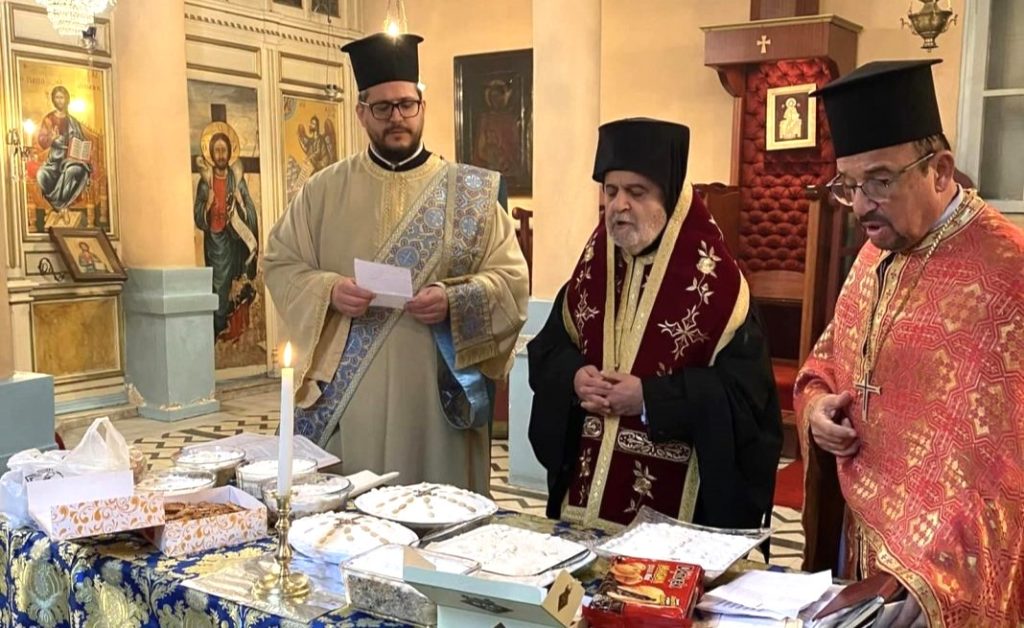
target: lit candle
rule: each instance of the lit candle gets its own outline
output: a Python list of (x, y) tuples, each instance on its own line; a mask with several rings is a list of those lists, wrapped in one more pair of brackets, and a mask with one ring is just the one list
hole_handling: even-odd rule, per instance
[(294, 393), (293, 368), (291, 368), (291, 347), (290, 342), (285, 345), (281, 371), (281, 402), (279, 436), (278, 479), (278, 494), (283, 497), (290, 491), (292, 482), (293, 436), (294, 430), (294, 412), (293, 405)]

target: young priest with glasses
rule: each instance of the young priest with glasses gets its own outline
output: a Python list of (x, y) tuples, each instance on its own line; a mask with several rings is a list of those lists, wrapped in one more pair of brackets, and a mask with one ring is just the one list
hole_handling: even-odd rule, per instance
[[(298, 355), (295, 430), (340, 457), (344, 474), (367, 469), (379, 473), (398, 471), (404, 485), (426, 481), (453, 485), (488, 494), (490, 469), (489, 426), (493, 408), (493, 380), (505, 376), (525, 314), (528, 295), (528, 269), (516, 238), (514, 222), (499, 202), (499, 174), (448, 161), (427, 151), (421, 142), (426, 106), (420, 91), (417, 46), (423, 39), (415, 35), (388, 36), (381, 32), (344, 46), (350, 56), (359, 92), (356, 114), (370, 141), (367, 149), (311, 176), (270, 234), (265, 262), (268, 288)], [(372, 305), (374, 294), (355, 280), (356, 259), (409, 268), (415, 296), (400, 309)]]

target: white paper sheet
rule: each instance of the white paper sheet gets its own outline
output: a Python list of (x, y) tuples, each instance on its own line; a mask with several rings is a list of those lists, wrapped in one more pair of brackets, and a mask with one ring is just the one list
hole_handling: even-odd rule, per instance
[(371, 306), (394, 308), (401, 308), (413, 297), (411, 272), (409, 268), (371, 262), (355, 258), (354, 265), (356, 283), (359, 287), (374, 293), (376, 297), (371, 302)]
[(730, 582), (707, 592), (698, 604), (700, 611), (729, 615), (741, 615), (774, 619), (797, 618), (801, 610), (819, 600), (832, 585), (831, 573), (827, 571), (811, 574), (788, 573), (765, 571), (749, 571)]

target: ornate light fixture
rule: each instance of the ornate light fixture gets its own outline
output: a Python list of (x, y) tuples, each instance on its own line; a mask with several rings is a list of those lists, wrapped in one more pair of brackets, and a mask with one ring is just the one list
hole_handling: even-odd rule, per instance
[(327, 17), (328, 35), (328, 66), (325, 66), (325, 83), (322, 89), (327, 98), (332, 101), (339, 101), (342, 97), (342, 92), (338, 85), (332, 82), (330, 72), (330, 64), (333, 64), (333, 55), (335, 46), (333, 44), (332, 20), (329, 13)]
[(939, 0), (919, 0), (923, 5), (920, 11), (916, 13), (912, 12), (912, 4), (908, 9), (907, 19), (901, 18), (901, 26), (909, 26), (913, 32), (924, 39), (922, 48), (930, 52), (937, 47), (936, 38), (947, 30), (951, 25), (956, 23), (957, 17), (950, 8), (943, 8), (939, 6)]
[(80, 36), (85, 31), (92, 26), (96, 15), (114, 6), (117, 0), (37, 0), (38, 4), (46, 7), (48, 16), (55, 30), (62, 36)]
[(95, 51), (98, 47), (99, 43), (96, 36), (97, 31), (94, 24), (83, 31), (80, 42), (81, 46), (91, 53)]
[(408, 25), (404, 5), (402, 0), (388, 0), (388, 3), (382, 28), (383, 32), (395, 37), (408, 32)]
[(333, 83), (327, 83), (323, 88), (323, 92), (328, 99), (334, 101), (340, 100), (342, 95), (341, 91), (337, 85)]

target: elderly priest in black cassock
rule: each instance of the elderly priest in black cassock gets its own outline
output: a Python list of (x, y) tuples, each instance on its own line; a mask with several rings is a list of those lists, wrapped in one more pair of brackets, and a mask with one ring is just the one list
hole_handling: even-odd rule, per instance
[(627, 119), (601, 126), (593, 179), (603, 184), (604, 216), (587, 243), (569, 281), (560, 289), (545, 327), (528, 345), (531, 388), (534, 396), (529, 435), (535, 454), (548, 471), (548, 516), (589, 525), (628, 524), (644, 505), (676, 518), (719, 527), (757, 527), (770, 521), (775, 475), (781, 448), (781, 416), (765, 337), (746, 282), (724, 242), (723, 235), (686, 178), (690, 129), (682, 125), (647, 119)]

